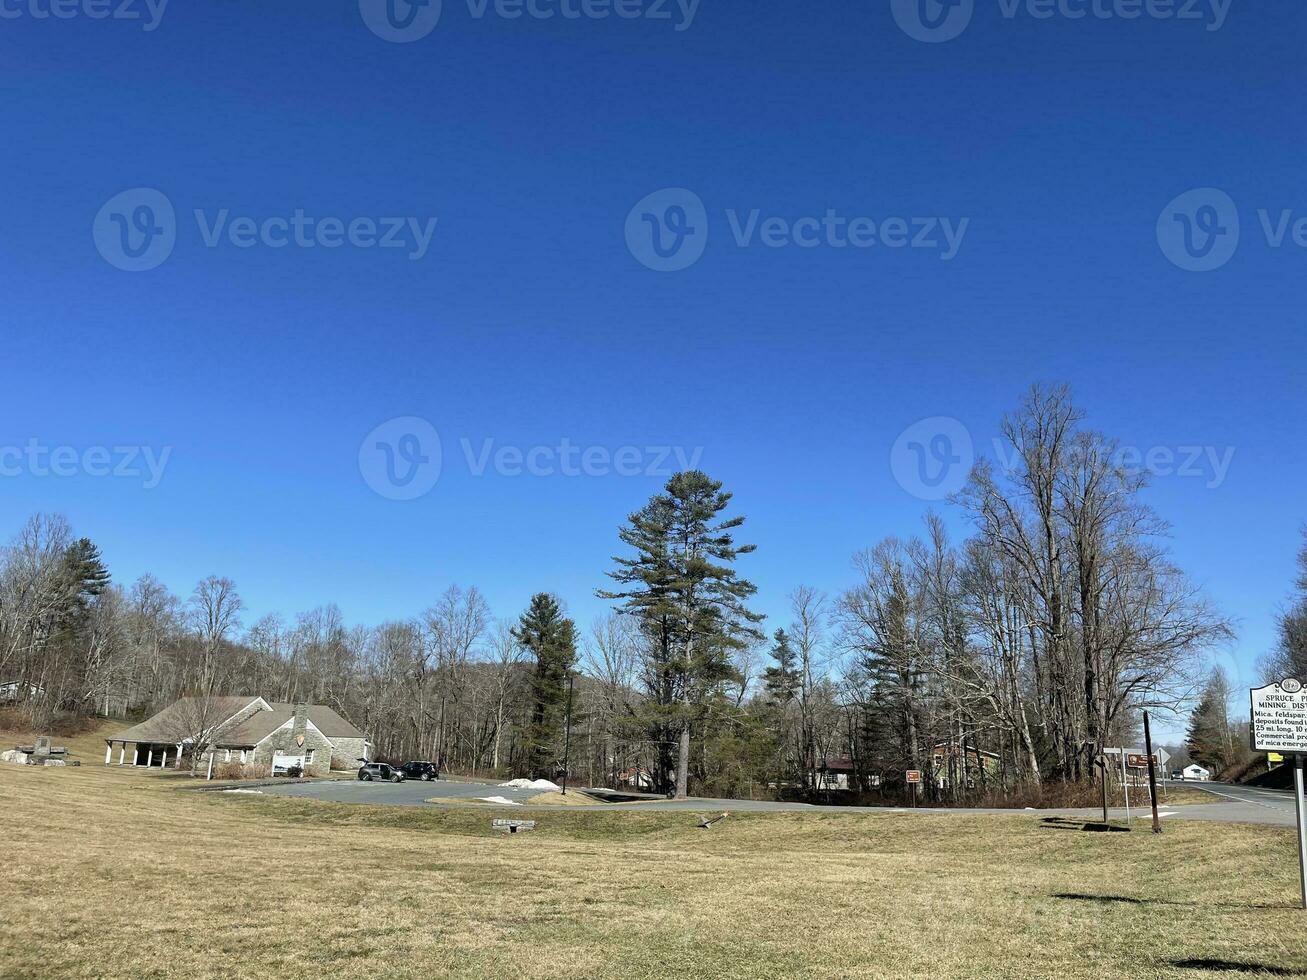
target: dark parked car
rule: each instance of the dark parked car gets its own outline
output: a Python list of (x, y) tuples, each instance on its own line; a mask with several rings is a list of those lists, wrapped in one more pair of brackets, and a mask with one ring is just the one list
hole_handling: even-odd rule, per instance
[(397, 783), (405, 781), (405, 776), (402, 770), (394, 768), (384, 763), (367, 763), (359, 769), (358, 779), (364, 781), (382, 780)]
[(407, 778), (425, 781), (437, 780), (439, 776), (438, 768), (434, 763), (427, 761), (408, 761), (399, 768)]

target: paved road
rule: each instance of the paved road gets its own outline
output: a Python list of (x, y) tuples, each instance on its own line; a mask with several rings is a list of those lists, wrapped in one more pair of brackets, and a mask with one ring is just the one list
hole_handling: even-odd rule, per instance
[[(558, 806), (532, 807), (523, 803), (537, 792), (497, 786), (492, 783), (441, 780), (436, 782), (411, 781), (399, 784), (338, 780), (262, 788), (264, 793), (342, 803), (407, 806), (430, 806), (429, 799), (451, 800), (447, 806), (474, 805), (457, 802), (497, 795), (516, 802), (521, 810), (558, 810)], [(1292, 792), (1211, 783), (1204, 784), (1184, 784), (1213, 794), (1213, 803), (1161, 808), (1165, 819), (1176, 819), (1294, 826), (1296, 819)], [(800, 803), (695, 798), (684, 800), (651, 799), (642, 801), (605, 804), (605, 809), (629, 809), (681, 811), (890, 813), (910, 812), (905, 808), (886, 808), (835, 806), (828, 807)], [(987, 814), (1057, 816), (1089, 820), (1101, 819), (1100, 809), (1053, 809), (1045, 810), (921, 808), (920, 814)], [(1150, 811), (1132, 807), (1131, 815), (1134, 820), (1150, 820)], [(1126, 811), (1118, 808), (1108, 811), (1113, 820), (1124, 821)]]

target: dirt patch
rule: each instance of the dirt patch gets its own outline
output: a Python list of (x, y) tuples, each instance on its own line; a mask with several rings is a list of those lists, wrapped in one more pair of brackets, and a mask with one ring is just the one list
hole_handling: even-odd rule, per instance
[(557, 805), (578, 806), (601, 805), (600, 801), (583, 793), (572, 790), (565, 794), (561, 792), (543, 792), (528, 799), (526, 803), (532, 805)]

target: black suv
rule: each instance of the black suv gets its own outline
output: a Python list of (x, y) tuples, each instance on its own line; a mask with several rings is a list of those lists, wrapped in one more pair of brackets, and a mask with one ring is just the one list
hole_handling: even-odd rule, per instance
[(359, 768), (358, 779), (364, 781), (383, 780), (397, 783), (405, 781), (405, 776), (402, 770), (394, 768), (386, 763), (367, 763)]
[(437, 780), (439, 776), (438, 768), (434, 763), (427, 761), (408, 761), (399, 768), (407, 778), (425, 781)]

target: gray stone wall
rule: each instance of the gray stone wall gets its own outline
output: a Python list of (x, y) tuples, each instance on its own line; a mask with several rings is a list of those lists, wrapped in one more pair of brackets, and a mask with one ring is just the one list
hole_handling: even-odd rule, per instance
[(333, 768), (341, 770), (356, 770), (361, 764), (360, 759), (366, 758), (367, 748), (365, 738), (352, 738), (338, 737), (332, 740), (336, 746), (331, 762)]
[(306, 725), (302, 730), (305, 740), (302, 748), (298, 745), (295, 738), (297, 731), (293, 723), (276, 731), (258, 746), (255, 751), (255, 761), (271, 765), (275, 754), (279, 753), (289, 755), (307, 755), (309, 749), (313, 749), (313, 761), (305, 769), (306, 774), (325, 775), (329, 773), (332, 763), (333, 747), (331, 742), (314, 727)]

